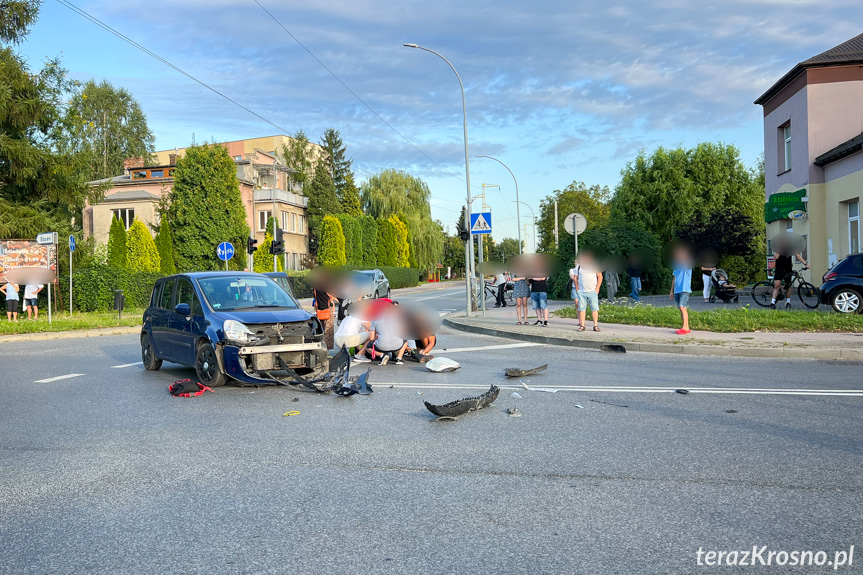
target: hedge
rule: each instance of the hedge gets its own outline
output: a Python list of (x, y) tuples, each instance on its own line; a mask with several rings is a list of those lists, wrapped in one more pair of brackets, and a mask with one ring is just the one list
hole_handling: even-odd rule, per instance
[[(160, 272), (131, 272), (103, 265), (73, 270), (73, 305), (76, 310), (85, 312), (94, 311), (107, 311), (112, 309), (113, 305), (114, 290), (124, 290), (126, 308), (143, 308), (148, 307), (153, 286), (162, 275)], [(60, 278), (60, 289), (64, 291), (64, 295), (68, 297), (68, 275)]]

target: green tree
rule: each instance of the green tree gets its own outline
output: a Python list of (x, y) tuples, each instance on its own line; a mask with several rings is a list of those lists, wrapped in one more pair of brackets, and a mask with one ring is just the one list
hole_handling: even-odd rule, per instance
[(0, 0), (0, 41), (16, 44), (22, 41), (29, 31), (29, 27), (37, 20), (41, 0)]
[(70, 97), (63, 120), (57, 130), (56, 140), (61, 151), (81, 154), (87, 158), (88, 176), (91, 180), (113, 177), (123, 172), (123, 162), (125, 158), (140, 157), (149, 164), (155, 139), (140, 105), (126, 89), (115, 87), (105, 80), (100, 83), (89, 80), (81, 86), (76, 86)]
[(346, 178), (346, 182), (339, 191), (339, 199), (343, 212), (351, 216), (356, 217), (363, 215), (361, 201), (358, 188), (355, 183), (353, 174), (349, 173)]
[(389, 219), (393, 226), (395, 233), (396, 261), (395, 265), (399, 267), (410, 267), (410, 261), (411, 255), (409, 239), (409, 232), (407, 226), (397, 216), (393, 215)]
[[(265, 239), (259, 246), (254, 258), (254, 272), (259, 273), (278, 271), (284, 271), (283, 258), (280, 257), (276, 258), (276, 269), (273, 268), (273, 255), (269, 253), (273, 238), (271, 232), (265, 233)], [(268, 229), (272, 230), (272, 226)]]
[(396, 267), (398, 264), (398, 257), (397, 234), (394, 223), (389, 219), (377, 221), (377, 266)]
[(111, 267), (121, 269), (126, 269), (128, 249), (127, 245), (127, 232), (123, 223), (117, 218), (113, 216), (109, 230), (107, 264)]
[(161, 265), (160, 256), (152, 235), (146, 225), (142, 221), (135, 219), (131, 225), (127, 234), (127, 257), (126, 268), (131, 271), (136, 272), (159, 272)]
[(587, 186), (584, 182), (574, 181), (562, 190), (555, 190), (540, 202), (539, 215), (536, 224), (538, 236), (538, 251), (554, 253), (558, 247), (554, 245), (555, 209), (555, 199), (558, 205), (558, 230), (561, 244), (567, 238), (572, 238), (564, 229), (564, 221), (569, 213), (580, 213), (585, 216), (589, 227), (599, 227), (605, 224), (609, 217), (610, 208), (607, 202), (611, 196), (610, 190), (606, 187), (597, 185)]
[(511, 238), (504, 238), (500, 243), (495, 245), (493, 256), (497, 260), (505, 262), (520, 253), (518, 240)]
[(311, 223), (319, 224), (324, 216), (338, 214), (342, 212), (341, 205), (336, 194), (336, 190), (332, 180), (328, 172), (324, 170), (317, 170), (313, 179), (307, 189), (308, 203), (308, 216)]
[(370, 216), (362, 216), (359, 220), (362, 238), (362, 265), (366, 267), (373, 267), (378, 265), (377, 252), (378, 254), (378, 228), (376, 220)]
[(442, 265), (451, 268), (452, 275), (459, 275), (464, 271), (465, 263), (465, 243), (457, 236), (446, 235), (444, 241), (444, 248)]
[(363, 266), (363, 232), (361, 222), (359, 218), (350, 216), (346, 214), (338, 214), (337, 217), (340, 221), (345, 239), (345, 250), (347, 261), (347, 265), (356, 266)]
[(320, 241), (318, 251), (318, 260), (321, 266), (342, 266), (346, 264), (345, 243), (345, 238), (340, 221), (336, 216), (325, 216), (322, 220), (319, 237)]
[(242, 270), (245, 266), (245, 251), (242, 247), (249, 235), (245, 209), (240, 193), (235, 164), (224, 146), (206, 145), (189, 147), (184, 157), (178, 159), (174, 175), (174, 184), (170, 194), (170, 205), (165, 215), (173, 233), (175, 255), (177, 267), (182, 270), (211, 270), (222, 269), (223, 263), (216, 256), (216, 247), (222, 242), (231, 242), (236, 248), (235, 256), (228, 262), (231, 269)]
[(288, 144), (283, 145), (282, 153), (285, 162), (289, 170), (289, 177), (292, 183), (298, 185), (305, 192), (305, 186), (310, 180), (314, 164), (312, 151), (313, 147), (305, 133), (301, 130), (299, 130), (289, 138), (291, 138)]
[(324, 133), (321, 139), (320, 144), (324, 151), (324, 157), (322, 163), (322, 167), (326, 169), (334, 183), (336, 189), (341, 193), (347, 183), (347, 179), (351, 172), (352, 159), (347, 158), (345, 146), (338, 130), (334, 128), (328, 128)]
[(403, 171), (388, 169), (370, 177), (361, 187), (361, 196), (364, 212), (380, 222), (395, 214), (408, 228), (410, 240), (409, 251), (420, 269), (430, 269), (440, 260), (443, 252), (443, 232), (440, 224), (432, 219), (430, 207), (431, 194), (427, 184)]
[(163, 221), (160, 225), (155, 240), (156, 246), (159, 253), (160, 261), (160, 270), (163, 275), (171, 275), (176, 273), (176, 266), (174, 262), (174, 257), (173, 238), (171, 232), (170, 225), (167, 221)]

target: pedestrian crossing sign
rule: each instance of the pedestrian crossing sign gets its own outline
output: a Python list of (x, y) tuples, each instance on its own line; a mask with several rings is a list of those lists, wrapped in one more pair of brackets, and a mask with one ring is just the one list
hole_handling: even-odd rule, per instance
[(471, 234), (491, 234), (492, 230), (491, 221), (491, 216), (490, 212), (482, 212), (478, 213), (472, 213), (470, 218), (471, 224)]

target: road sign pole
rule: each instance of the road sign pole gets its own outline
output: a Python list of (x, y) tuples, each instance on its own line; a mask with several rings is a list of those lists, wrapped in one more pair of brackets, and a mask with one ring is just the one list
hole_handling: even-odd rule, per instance
[(48, 284), (48, 314), (49, 324), (53, 323), (52, 322), (52, 313), (51, 290), (51, 283), (52, 283), (49, 279)]
[(70, 319), (72, 315), (73, 304), (72, 306), (72, 268), (73, 264), (72, 261), (72, 255), (73, 253), (70, 249), (69, 258), (69, 301)]

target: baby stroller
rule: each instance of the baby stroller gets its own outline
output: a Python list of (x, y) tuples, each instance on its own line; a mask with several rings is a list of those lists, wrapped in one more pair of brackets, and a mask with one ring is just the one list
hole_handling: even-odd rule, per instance
[(736, 286), (729, 281), (727, 273), (723, 270), (718, 268), (711, 273), (711, 282), (715, 292), (710, 296), (709, 301), (713, 304), (718, 297), (724, 304), (730, 301), (739, 302), (739, 296), (736, 292)]

